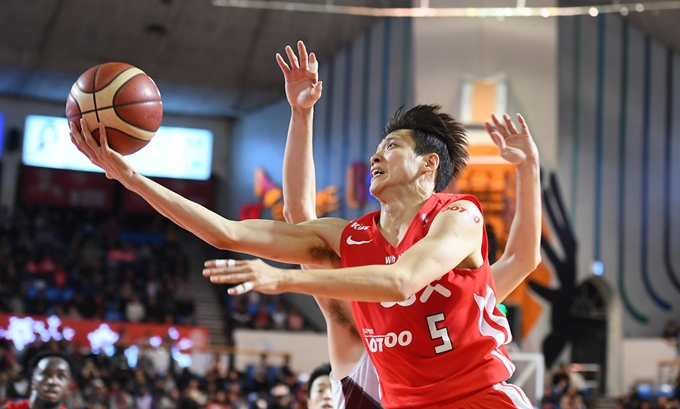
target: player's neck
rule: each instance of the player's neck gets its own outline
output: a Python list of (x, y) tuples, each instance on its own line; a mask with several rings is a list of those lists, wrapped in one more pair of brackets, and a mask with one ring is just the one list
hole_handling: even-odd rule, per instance
[(381, 203), (381, 209), (379, 225), (379, 229), (386, 240), (395, 246), (399, 243), (405, 234), (413, 219), (430, 196), (421, 195), (402, 196), (399, 200), (392, 200)]

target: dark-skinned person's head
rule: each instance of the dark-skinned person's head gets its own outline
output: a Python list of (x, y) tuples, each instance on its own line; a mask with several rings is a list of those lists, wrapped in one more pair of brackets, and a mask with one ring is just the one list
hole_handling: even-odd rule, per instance
[(31, 409), (48, 409), (59, 408), (69, 389), (69, 386), (72, 380), (73, 366), (70, 358), (62, 352), (58, 351), (44, 351), (35, 355), (31, 360), (27, 368), (27, 374), (31, 379), (31, 386), (30, 405)]

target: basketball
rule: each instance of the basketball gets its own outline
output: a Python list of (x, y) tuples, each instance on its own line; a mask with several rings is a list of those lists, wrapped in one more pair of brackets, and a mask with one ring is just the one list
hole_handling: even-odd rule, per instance
[(99, 121), (105, 126), (109, 147), (123, 155), (129, 155), (143, 148), (153, 138), (161, 123), (163, 110), (160, 92), (153, 80), (140, 69), (126, 63), (110, 62), (93, 67), (83, 73), (73, 85), (67, 99), (66, 114), (69, 122), (74, 122), (80, 131), (80, 117), (84, 118), (95, 140), (99, 141)]

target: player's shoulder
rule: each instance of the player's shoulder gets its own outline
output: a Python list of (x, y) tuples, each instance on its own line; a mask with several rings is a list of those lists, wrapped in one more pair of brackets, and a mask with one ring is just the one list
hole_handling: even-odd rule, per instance
[(467, 203), (471, 204), (481, 209), (481, 205), (478, 199), (474, 195), (468, 194), (463, 194), (441, 193), (435, 193), (434, 195), (437, 199), (440, 204), (445, 205), (458, 202)]
[(459, 199), (457, 200), (453, 200), (442, 205), (434, 218), (433, 222), (447, 228), (453, 227), (454, 225), (476, 229), (475, 225), (483, 225), (483, 215), (478, 204), (470, 200), (464, 199)]

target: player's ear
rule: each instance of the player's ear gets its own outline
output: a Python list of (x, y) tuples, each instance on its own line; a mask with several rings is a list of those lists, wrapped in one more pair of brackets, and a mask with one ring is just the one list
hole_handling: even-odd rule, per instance
[(438, 154), (434, 153), (431, 153), (423, 155), (423, 165), (426, 171), (434, 171), (438, 168), (440, 160)]

